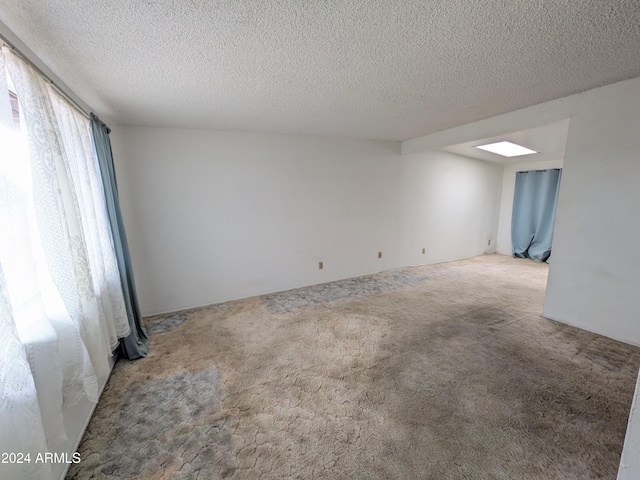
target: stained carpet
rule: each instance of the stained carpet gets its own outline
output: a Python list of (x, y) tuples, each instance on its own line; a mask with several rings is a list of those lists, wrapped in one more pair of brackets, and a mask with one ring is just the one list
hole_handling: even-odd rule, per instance
[(615, 479), (640, 359), (640, 349), (541, 317), (548, 265), (494, 254), (461, 261), (403, 269), (145, 319), (152, 335), (149, 358), (118, 362), (78, 450), (83, 461), (71, 466), (68, 479), (572, 479)]

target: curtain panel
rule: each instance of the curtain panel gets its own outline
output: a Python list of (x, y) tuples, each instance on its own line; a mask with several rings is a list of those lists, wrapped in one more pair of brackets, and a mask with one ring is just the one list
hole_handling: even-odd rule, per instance
[(529, 258), (535, 261), (544, 262), (549, 260), (551, 254), (557, 202), (562, 169), (550, 169), (549, 170), (517, 172), (512, 217), (512, 236), (513, 256), (521, 258)]
[(106, 206), (111, 228), (124, 296), (125, 304), (131, 332), (128, 336), (121, 340), (120, 349), (124, 357), (128, 359), (136, 359), (147, 355), (148, 336), (143, 323), (137, 297), (130, 255), (119, 204), (119, 200), (110, 140), (109, 136), (110, 130), (96, 115), (91, 114), (91, 127), (96, 155), (103, 184)]
[[(0, 60), (0, 451), (36, 454), (46, 454), (51, 443), (67, 439), (61, 410), (85, 398), (97, 402), (100, 384), (109, 374), (109, 357), (121, 338), (129, 335), (130, 329), (100, 174), (93, 150), (89, 120), (53, 89), (43, 77), (8, 48), (3, 47)], [(50, 464), (33, 462), (0, 466), (0, 479), (51, 478)]]

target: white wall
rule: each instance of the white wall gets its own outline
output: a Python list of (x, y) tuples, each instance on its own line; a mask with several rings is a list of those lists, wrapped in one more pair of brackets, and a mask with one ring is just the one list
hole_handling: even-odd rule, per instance
[(559, 196), (554, 241), (554, 254), (550, 269), (544, 311), (545, 316), (633, 344), (640, 345), (640, 257), (637, 253), (640, 232), (640, 78), (584, 93), (571, 121), (565, 154), (562, 183)]
[[(441, 152), (400, 156), (398, 143), (336, 140), (307, 137), (219, 132), (198, 130), (115, 127), (111, 135), (123, 211), (142, 311), (148, 315), (360, 275), (402, 265), (426, 263), (478, 255), (487, 250), (487, 239), (495, 239), (502, 167)], [(324, 270), (318, 270), (318, 261), (324, 261)], [(377, 259), (377, 251), (383, 251), (383, 259)]]
[[(400, 258), (395, 266), (424, 263), (432, 263), (474, 256), (486, 253), (495, 253), (495, 240), (497, 231), (502, 171), (502, 166), (486, 162), (439, 151), (408, 155), (397, 159), (403, 170), (403, 176), (394, 188), (399, 208), (402, 212), (402, 235), (399, 239), (399, 248), (408, 254)], [(422, 246), (426, 247), (426, 257), (408, 253), (419, 251)]]
[(511, 226), (513, 202), (515, 186), (516, 172), (524, 171), (562, 168), (563, 164), (563, 159), (547, 161), (531, 162), (504, 165), (503, 174), (502, 191), (500, 205), (500, 210), (496, 244), (497, 253), (507, 255), (512, 255)]
[[(544, 316), (640, 346), (640, 257), (637, 252), (640, 232), (640, 78), (587, 92), (583, 95), (570, 125), (557, 212), (553, 261), (550, 266)], [(637, 387), (631, 413), (618, 478), (627, 480), (640, 478), (640, 418), (636, 407), (640, 402), (640, 392)]]
[(640, 375), (636, 384), (635, 395), (631, 409), (625, 441), (618, 473), (618, 480), (637, 480), (640, 476)]

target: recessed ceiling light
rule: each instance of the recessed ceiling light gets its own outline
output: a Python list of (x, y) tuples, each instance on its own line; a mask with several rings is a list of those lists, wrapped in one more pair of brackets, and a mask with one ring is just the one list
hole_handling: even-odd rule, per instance
[(508, 157), (512, 157), (533, 154), (538, 152), (522, 146), (513, 143), (508, 141), (503, 141), (484, 145), (475, 146), (477, 148), (497, 154), (503, 156)]

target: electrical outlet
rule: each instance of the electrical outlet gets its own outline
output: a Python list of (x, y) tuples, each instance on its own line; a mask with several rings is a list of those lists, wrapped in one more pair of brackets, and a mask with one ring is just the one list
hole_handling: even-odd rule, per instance
[(422, 254), (425, 254), (425, 248), (422, 248)]
[(378, 257), (379, 259), (382, 258), (382, 252), (380, 252), (382, 251), (378, 252)]
[(323, 269), (323, 262), (319, 262), (319, 269)]

